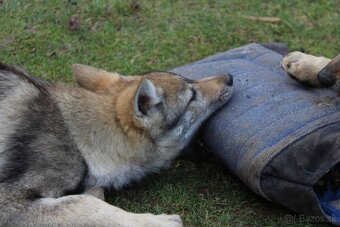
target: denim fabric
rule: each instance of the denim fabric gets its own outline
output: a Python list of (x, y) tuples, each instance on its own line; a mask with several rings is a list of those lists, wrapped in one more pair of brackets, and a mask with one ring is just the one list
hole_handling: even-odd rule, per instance
[(281, 55), (258, 44), (251, 44), (239, 48), (220, 53), (202, 60), (171, 70), (171, 71), (191, 79), (198, 79), (204, 77), (229, 73), (234, 77), (234, 95), (227, 105), (213, 115), (202, 128), (200, 133), (201, 139), (210, 150), (220, 157), (227, 167), (232, 171), (247, 185), (258, 194), (268, 199), (279, 203), (299, 213), (311, 215), (327, 215), (321, 207), (318, 196), (314, 193), (313, 184), (340, 161), (340, 98), (332, 91), (328, 89), (311, 89), (290, 78), (283, 70), (280, 65)]

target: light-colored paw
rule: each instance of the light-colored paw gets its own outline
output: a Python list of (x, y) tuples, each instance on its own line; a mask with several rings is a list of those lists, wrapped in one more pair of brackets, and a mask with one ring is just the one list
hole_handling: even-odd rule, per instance
[(159, 215), (145, 214), (143, 215), (146, 215), (144, 221), (145, 221), (143, 226), (158, 227), (183, 227), (183, 224), (181, 219), (179, 215), (169, 215), (163, 214)]
[(162, 224), (162, 226), (167, 227), (182, 227), (183, 225), (182, 221), (179, 215), (166, 215), (162, 214), (164, 215), (157, 215)]
[(314, 57), (316, 56), (306, 54), (301, 52), (296, 51), (290, 53), (283, 58), (281, 64), (284, 70), (293, 77), (302, 82), (307, 83), (314, 86), (321, 86), (317, 78), (317, 75), (331, 60), (323, 57)]

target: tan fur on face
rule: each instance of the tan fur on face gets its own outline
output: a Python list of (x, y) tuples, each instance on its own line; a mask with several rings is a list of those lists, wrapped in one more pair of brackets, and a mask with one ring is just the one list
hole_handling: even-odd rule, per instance
[(224, 77), (209, 77), (207, 78), (206, 78), (199, 80), (196, 86), (197, 86), (197, 88), (202, 94), (205, 97), (210, 101), (218, 98), (220, 94), (219, 92), (215, 92), (221, 90), (221, 84), (225, 84), (226, 82), (226, 78)]
[(146, 137), (150, 139), (150, 136), (147, 131), (143, 129), (141, 124), (136, 120), (134, 111), (133, 106), (133, 100), (141, 80), (142, 79), (136, 76), (134, 81), (129, 83), (128, 86), (123, 86), (127, 84), (122, 81), (120, 81), (118, 86), (126, 87), (115, 96), (113, 101), (116, 106), (116, 110), (117, 122), (119, 126), (120, 126), (122, 130), (129, 138), (133, 138), (135, 133), (142, 134)]
[(150, 73), (145, 76), (152, 81), (155, 85), (162, 88), (167, 98), (169, 103), (173, 103), (174, 104), (179, 102), (182, 100), (178, 100), (178, 94), (179, 94), (187, 89), (188, 89), (187, 84), (180, 78), (172, 74), (164, 72), (158, 72), (154, 73)]

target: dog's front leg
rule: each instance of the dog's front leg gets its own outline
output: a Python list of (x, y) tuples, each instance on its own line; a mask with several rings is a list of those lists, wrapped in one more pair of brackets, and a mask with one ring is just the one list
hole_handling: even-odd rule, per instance
[(56, 220), (52, 225), (59, 224), (63, 225), (80, 226), (86, 225), (95, 226), (143, 226), (144, 227), (153, 226), (178, 227), (183, 226), (180, 217), (177, 215), (170, 215), (136, 214), (127, 212), (117, 207), (111, 205), (92, 196), (86, 195), (75, 195), (71, 196), (68, 196), (57, 199), (42, 199), (37, 207), (43, 215), (45, 208), (46, 210), (45, 203), (47, 206), (51, 203), (55, 205), (56, 211), (55, 213), (51, 208), (48, 216), (38, 216), (42, 218), (42, 222), (37, 222), (37, 225), (46, 221), (49, 225), (49, 220)]
[(177, 215), (164, 215), (142, 214), (135, 214), (124, 211), (90, 195), (74, 195), (57, 198), (42, 198), (35, 196), (35, 192), (31, 190), (27, 190), (9, 185), (0, 183), (0, 226), (123, 226), (159, 226), (178, 227), (182, 226), (181, 218)]

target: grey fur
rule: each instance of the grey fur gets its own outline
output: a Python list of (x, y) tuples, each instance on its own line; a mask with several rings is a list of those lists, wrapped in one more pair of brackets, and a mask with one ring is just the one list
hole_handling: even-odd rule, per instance
[[(35, 226), (47, 225), (56, 226), (60, 225), (67, 226), (81, 225), (96, 226), (183, 226), (178, 215), (131, 214), (104, 202), (101, 187), (113, 187), (118, 188), (133, 180), (140, 180), (146, 173), (155, 171), (167, 165), (189, 141), (195, 131), (209, 115), (230, 98), (231, 87), (227, 98), (225, 89), (221, 94), (221, 100), (201, 115), (198, 110), (208, 105), (202, 97), (198, 97), (201, 108), (197, 103), (183, 113), (176, 124), (152, 142), (139, 145), (122, 134), (113, 117), (106, 118), (104, 115), (112, 110), (110, 105), (98, 105), (98, 103), (109, 103), (108, 98), (80, 88), (66, 88), (55, 85), (33, 78), (21, 69), (0, 64), (0, 226)], [(143, 136), (138, 139), (143, 140)]]

